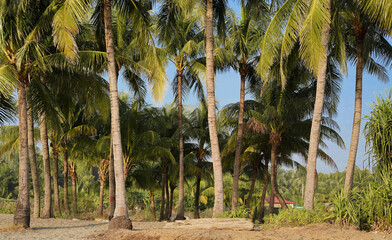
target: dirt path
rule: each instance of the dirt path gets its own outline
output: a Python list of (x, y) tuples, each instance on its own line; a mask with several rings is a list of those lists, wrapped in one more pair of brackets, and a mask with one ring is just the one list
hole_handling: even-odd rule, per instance
[(325, 224), (320, 224), (301, 227), (285, 227), (265, 229), (262, 228), (255, 231), (242, 231), (210, 230), (168, 229), (164, 229), (165, 223), (155, 222), (133, 222), (134, 231), (125, 230), (107, 231), (107, 222), (57, 219), (31, 219), (31, 229), (16, 229), (12, 227), (13, 214), (0, 214), (0, 239), (94, 239), (98, 240), (115, 239), (119, 240), (132, 239), (166, 240), (179, 239), (191, 240), (195, 239), (200, 240), (224, 240), (229, 239), (248, 240), (265, 239), (277, 240), (328, 239), (336, 239), (341, 240), (345, 239), (366, 240), (371, 240), (392, 239), (392, 234), (381, 232), (367, 232), (359, 231), (353, 228), (345, 228), (341, 229), (335, 225)]

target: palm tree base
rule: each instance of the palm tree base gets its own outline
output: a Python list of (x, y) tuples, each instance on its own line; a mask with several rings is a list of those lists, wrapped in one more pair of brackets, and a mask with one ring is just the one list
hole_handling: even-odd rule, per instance
[(30, 209), (28, 208), (24, 209), (23, 207), (17, 207), (14, 216), (14, 224), (18, 226), (22, 226), (25, 228), (29, 228), (30, 226)]
[(178, 215), (178, 213), (175, 219), (176, 220), (185, 220), (187, 219), (183, 216), (185, 215)]
[(127, 229), (132, 230), (133, 228), (131, 220), (130, 221), (129, 217), (123, 216), (118, 216), (120, 217), (115, 217), (110, 220), (108, 228), (111, 229)]

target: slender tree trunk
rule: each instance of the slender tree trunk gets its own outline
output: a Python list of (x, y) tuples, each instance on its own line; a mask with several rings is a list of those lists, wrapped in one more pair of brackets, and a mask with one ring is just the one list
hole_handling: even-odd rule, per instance
[(220, 155), (219, 144), (217, 132), (216, 121), (215, 91), (214, 70), (213, 43), (213, 0), (207, 0), (206, 9), (206, 28), (205, 32), (206, 36), (206, 74), (207, 78), (206, 82), (207, 90), (208, 121), (210, 138), (211, 148), (211, 153), (213, 165), (214, 175), (214, 204), (213, 215), (216, 216), (224, 213), (224, 203), (223, 180), (222, 167)]
[(109, 200), (110, 208), (109, 219), (110, 221), (113, 217), (116, 204), (115, 199), (115, 180), (114, 165), (113, 148), (112, 139), (112, 135), (110, 138), (110, 150), (109, 169)]
[(174, 195), (174, 191), (176, 187), (175, 185), (170, 184), (170, 201), (169, 210), (169, 214), (168, 215), (170, 220), (172, 214), (173, 204)]
[(244, 123), (243, 125), (244, 112), (245, 90), (245, 73), (241, 72), (240, 74), (241, 78), (240, 91), (240, 103), (239, 108), (238, 129), (238, 133), (237, 137), (235, 154), (234, 167), (233, 185), (232, 198), (232, 207), (231, 211), (233, 212), (237, 209), (238, 201), (238, 195), (239, 175), (241, 156), (241, 152), (243, 135)]
[(165, 219), (168, 220), (169, 220), (171, 216), (170, 215), (170, 193), (168, 179), (166, 179), (165, 187), (166, 193), (166, 201), (167, 199), (166, 203), (165, 214)]
[(14, 215), (14, 225), (21, 225), (25, 228), (30, 228), (30, 211), (29, 188), (29, 174), (28, 151), (28, 124), (27, 109), (26, 92), (25, 84), (19, 83), (18, 91), (19, 121), (19, 175), (18, 196), (15, 214)]
[(260, 223), (264, 223), (264, 219), (265, 205), (265, 200), (268, 184), (268, 164), (269, 162), (267, 158), (265, 160), (264, 170), (263, 175), (264, 173), (264, 183), (263, 190), (261, 198), (260, 206), (259, 221)]
[(73, 201), (73, 214), (74, 218), (76, 216), (78, 212), (77, 203), (77, 193), (76, 174), (76, 166), (74, 169), (70, 171), (70, 175), (72, 183), (72, 187)]
[[(197, 219), (201, 218), (200, 217), (199, 209), (200, 197), (200, 190), (201, 176), (201, 172), (197, 173), (196, 185), (195, 200), (194, 218)], [(197, 165), (199, 169), (200, 167), (201, 169), (202, 162), (201, 157), (199, 157)]]
[(152, 216), (155, 222), (156, 219), (156, 215), (155, 206), (154, 194), (153, 190), (150, 189), (149, 193), (150, 197), (151, 206), (152, 212)]
[(271, 150), (271, 191), (278, 199), (282, 209), (287, 209), (287, 206), (283, 198), (278, 191), (277, 186), (277, 164), (278, 156), (277, 158), (278, 150), (278, 145), (274, 142), (270, 145), (272, 145)]
[(179, 132), (179, 204), (176, 217), (176, 220), (185, 220), (184, 213), (184, 151), (183, 142), (182, 121), (182, 70), (177, 70), (178, 93), (178, 118), (179, 124), (178, 128)]
[(69, 215), (69, 209), (68, 192), (68, 151), (66, 150), (64, 150), (64, 162), (63, 166), (64, 182), (64, 213), (67, 215)]
[[(273, 214), (274, 210), (274, 204), (275, 196), (273, 191), (272, 190), (272, 185), (271, 187), (270, 196), (269, 205), (268, 212), (269, 214)], [(272, 170), (271, 172), (271, 178), (272, 176)]]
[(103, 216), (103, 203), (104, 189), (105, 183), (101, 178), (100, 183), (100, 192), (99, 203), (99, 207), (98, 211), (100, 216)]
[[(304, 208), (307, 210), (313, 210), (314, 204), (315, 184), (316, 174), (316, 170), (317, 154), (320, 137), (321, 122), (323, 109), (324, 97), (326, 81), (327, 65), (327, 57), (325, 57), (319, 65), (317, 75), (317, 79), (316, 96), (313, 115), (310, 137), (308, 154), (307, 167), (306, 185), (305, 189)], [(330, 24), (324, 26), (322, 35), (321, 42), (325, 50), (325, 55), (328, 56), (328, 46), (330, 30)], [(331, 0), (326, 1), (328, 11), (330, 12)]]
[(248, 197), (246, 203), (246, 207), (249, 208), (250, 208), (250, 205), (252, 198), (255, 184), (258, 171), (259, 160), (258, 162), (257, 160), (253, 162), (252, 177), (251, 182), (251, 186), (250, 188)]
[(60, 206), (59, 188), (58, 183), (58, 158), (59, 154), (58, 150), (56, 146), (53, 146), (52, 150), (53, 158), (53, 170), (54, 168), (53, 175), (54, 194), (54, 205), (55, 211), (59, 214), (61, 213)]
[(32, 215), (36, 218), (40, 218), (40, 195), (39, 178), (36, 161), (35, 143), (34, 140), (34, 126), (33, 115), (32, 110), (30, 105), (30, 109), (28, 111), (28, 150), (30, 162), (32, 180), (33, 184), (34, 200), (34, 215)]
[(161, 221), (165, 220), (165, 212), (164, 214), (165, 206), (165, 195), (166, 177), (167, 179), (166, 170), (166, 164), (164, 160), (162, 160), (162, 164), (161, 169), (162, 173), (162, 177), (161, 186), (162, 184), (161, 193), (161, 201), (160, 212), (160, 216), (159, 221)]
[(49, 154), (48, 139), (47, 132), (46, 117), (44, 112), (43, 112), (40, 117), (40, 130), (42, 149), (43, 160), (44, 174), (44, 190), (45, 194), (44, 203), (44, 207), (42, 217), (44, 218), (48, 218), (52, 217), (52, 203), (51, 188), (50, 163)]
[[(128, 214), (128, 210), (126, 202), (126, 195), (124, 174), (122, 156), (121, 133), (120, 128), (119, 105), (117, 83), (116, 65), (114, 53), (114, 46), (112, 29), (111, 8), (111, 0), (104, 0), (104, 13), (105, 35), (106, 49), (107, 55), (110, 96), (111, 118), (111, 133), (113, 137), (113, 148), (116, 189), (116, 206), (113, 219), (110, 222), (109, 229), (120, 228), (132, 229), (132, 224)], [(114, 221), (115, 218), (119, 218), (118, 219)]]
[(359, 139), (360, 131), (361, 118), (362, 106), (362, 86), (363, 70), (364, 66), (362, 53), (363, 49), (363, 43), (366, 31), (367, 30), (360, 26), (360, 21), (354, 27), (356, 35), (356, 53), (357, 57), (356, 70), (356, 76), (355, 99), (355, 103), (353, 124), (350, 147), (348, 159), (344, 190), (346, 195), (348, 195), (352, 188), (354, 172)]

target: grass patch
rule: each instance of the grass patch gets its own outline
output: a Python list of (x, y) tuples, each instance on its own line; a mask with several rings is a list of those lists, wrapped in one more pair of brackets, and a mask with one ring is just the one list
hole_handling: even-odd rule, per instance
[(292, 208), (284, 210), (280, 210), (278, 215), (270, 215), (265, 217), (265, 223), (272, 226), (303, 226), (315, 223), (323, 223), (329, 221), (332, 217), (331, 213), (321, 210), (308, 211), (303, 209)]

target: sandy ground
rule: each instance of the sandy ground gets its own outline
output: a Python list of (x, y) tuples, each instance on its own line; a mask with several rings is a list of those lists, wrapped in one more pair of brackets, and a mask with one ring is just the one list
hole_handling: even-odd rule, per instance
[(359, 231), (353, 228), (345, 228), (341, 229), (335, 225), (325, 224), (319, 224), (302, 227), (284, 227), (264, 229), (259, 227), (254, 231), (200, 230), (168, 229), (163, 229), (165, 223), (155, 222), (133, 222), (134, 230), (115, 230), (108, 231), (107, 222), (57, 219), (31, 219), (31, 229), (17, 229), (12, 227), (13, 214), (0, 214), (0, 239), (95, 239), (99, 240), (114, 239), (120, 240), (131, 239), (164, 240), (181, 239), (189, 240), (193, 239), (202, 240), (217, 240), (236, 239), (240, 240), (267, 239), (276, 240), (280, 239), (285, 240), (320, 239), (336, 239), (340, 240), (347, 239), (365, 240), (392, 239), (392, 234), (381, 232), (367, 232)]

